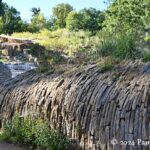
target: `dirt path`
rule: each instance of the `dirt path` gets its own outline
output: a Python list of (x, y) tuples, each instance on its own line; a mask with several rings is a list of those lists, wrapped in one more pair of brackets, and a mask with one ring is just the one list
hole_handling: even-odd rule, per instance
[(16, 147), (13, 145), (8, 143), (2, 142), (0, 142), (0, 150), (25, 150), (22, 148)]

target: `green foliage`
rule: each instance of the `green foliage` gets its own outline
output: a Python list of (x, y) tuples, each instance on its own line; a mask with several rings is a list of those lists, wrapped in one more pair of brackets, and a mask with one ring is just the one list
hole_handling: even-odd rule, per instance
[(90, 37), (90, 33), (88, 32), (83, 31), (73, 32), (69, 31), (66, 29), (61, 29), (54, 31), (50, 31), (46, 29), (42, 29), (39, 33), (35, 33), (33, 34), (28, 32), (20, 33), (15, 33), (11, 36), (18, 37), (19, 37), (31, 39), (35, 39), (40, 45), (44, 46), (47, 51), (58, 51), (67, 55), (72, 56), (81, 49), (85, 47), (89, 47), (85, 49), (89, 50), (92, 46), (93, 48), (94, 42), (98, 42), (94, 39), (97, 37)]
[(18, 32), (23, 31), (25, 26), (23, 24), (25, 23), (21, 20), (20, 15), (20, 13), (13, 7), (9, 7), (6, 3), (2, 3), (3, 7), (2, 19), (3, 23), (3, 33), (8, 34), (10, 34), (14, 32)]
[(114, 56), (121, 59), (126, 59), (124, 58), (131, 59), (129, 58), (133, 59), (138, 58), (140, 55), (140, 53), (136, 46), (136, 40), (134, 35), (128, 34), (130, 35), (124, 35), (122, 34), (117, 37), (116, 38), (116, 45), (114, 53)]
[(35, 139), (36, 137), (35, 144), (36, 142), (38, 146), (42, 149), (43, 149), (43, 150), (48, 148), (48, 150), (65, 150), (69, 147), (70, 143), (68, 139), (64, 136), (55, 131), (50, 129), (48, 125), (49, 124), (45, 124), (40, 122), (35, 126)]
[(103, 12), (100, 11), (95, 9), (96, 8), (90, 8), (88, 9), (84, 9), (78, 12), (73, 11), (72, 13), (71, 11), (66, 19), (67, 28), (70, 30), (72, 30), (77, 31), (81, 29), (84, 30), (92, 32), (92, 34), (97, 33), (95, 32), (102, 29), (102, 23), (104, 20), (105, 19), (104, 16)]
[(31, 18), (31, 23), (29, 25), (29, 31), (34, 32), (38, 32), (42, 29), (46, 27), (46, 20), (44, 16), (44, 14), (40, 13), (33, 15), (32, 20)]
[(2, 131), (0, 137), (1, 140), (6, 140), (11, 142), (20, 144), (24, 146), (31, 146), (35, 149), (37, 147), (41, 150), (67, 150), (70, 145), (70, 141), (64, 136), (60, 134), (56, 131), (50, 128), (47, 122), (43, 122), (42, 120), (38, 119), (32, 119), (31, 117), (21, 118), (17, 115), (11, 120), (5, 122), (7, 123), (5, 123)]
[(102, 32), (97, 36), (100, 36), (100, 42), (96, 47), (98, 54), (99, 55), (103, 57), (109, 56), (112, 55), (116, 48), (116, 44), (114, 39), (112, 35), (108, 33)]
[(69, 13), (67, 18), (66, 19), (66, 27), (71, 31), (80, 31), (78, 30), (83, 29), (83, 25), (84, 15), (80, 13), (73, 11)]
[(34, 16), (38, 15), (41, 11), (41, 9), (39, 8), (34, 7), (32, 8), (31, 9), (32, 14), (33, 12), (32, 16)]
[(0, 34), (4, 33), (3, 32), (3, 28), (4, 24), (1, 16), (0, 18)]
[(97, 65), (100, 69), (102, 72), (110, 71), (111, 70), (115, 67), (116, 61), (111, 57), (106, 57), (98, 59), (97, 64)]
[(150, 42), (150, 35), (147, 35), (144, 40), (148, 42)]
[(112, 0), (112, 2), (106, 11), (106, 19), (104, 23), (104, 26), (106, 26), (106, 30), (110, 32), (123, 31), (124, 33), (129, 31), (133, 31), (138, 33), (147, 31), (148, 29), (149, 31), (150, 23), (150, 14), (149, 7), (150, 3), (148, 1), (144, 0), (120, 0)]
[(119, 33), (121, 34), (111, 34), (103, 32), (102, 32), (103, 34), (98, 35), (103, 37), (99, 40), (101, 41), (97, 47), (96, 48), (99, 55), (103, 57), (108, 56), (112, 56), (121, 59), (133, 59), (137, 58), (141, 56), (136, 44), (137, 39), (136, 38), (134, 35), (135, 34), (126, 34), (126, 35)]
[(84, 22), (83, 23), (83, 30), (86, 30), (92, 32), (93, 34), (97, 32), (97, 31), (102, 29), (102, 24), (105, 19), (104, 14), (104, 13), (100, 11), (95, 9), (96, 8), (90, 8), (88, 9), (84, 9), (79, 12), (81, 14), (84, 16), (84, 19), (80, 21)]
[(2, 0), (0, 0), (0, 17), (4, 14), (4, 10)]
[(66, 26), (66, 21), (65, 21), (68, 15), (73, 9), (73, 7), (71, 5), (62, 3), (57, 5), (53, 8), (53, 16), (55, 19), (56, 20), (55, 25), (57, 28), (65, 28)]
[(150, 52), (146, 52), (144, 55), (143, 60), (145, 62), (149, 62), (150, 60)]

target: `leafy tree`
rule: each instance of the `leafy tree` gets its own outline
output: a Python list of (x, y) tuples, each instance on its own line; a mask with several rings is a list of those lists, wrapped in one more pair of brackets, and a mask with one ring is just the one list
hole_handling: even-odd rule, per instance
[(3, 29), (5, 34), (12, 34), (10, 33), (21, 31), (21, 27), (23, 22), (22, 21), (20, 15), (20, 14), (14, 7), (10, 7), (5, 3), (3, 3), (4, 9), (4, 15), (2, 16), (3, 20)]
[(49, 30), (56, 30), (57, 28), (55, 26), (56, 19), (52, 16), (51, 15), (50, 20), (49, 18), (46, 22), (46, 28)]
[(4, 6), (2, 2), (2, 0), (0, 0), (0, 15), (1, 17), (4, 13)]
[(14, 32), (18, 32), (25, 31), (27, 28), (27, 24), (23, 21), (21, 19), (20, 14), (14, 7), (10, 7), (6, 4), (8, 3), (3, 3), (2, 0), (0, 0), (0, 33), (9, 34), (10, 34)]
[(112, 0), (110, 4), (110, 5), (106, 11), (106, 19), (104, 23), (105, 28), (106, 26), (107, 31), (114, 32), (117, 30), (125, 32), (127, 31), (128, 32), (132, 30), (133, 31), (138, 32), (140, 31), (144, 32), (149, 30), (150, 26), (150, 12), (149, 10), (150, 2), (146, 0), (120, 0)]
[(38, 15), (41, 11), (41, 9), (39, 8), (34, 7), (30, 9), (32, 10), (30, 11), (34, 14), (32, 16)]
[(102, 29), (102, 24), (105, 18), (103, 12), (100, 11), (95, 9), (96, 8), (92, 8), (86, 9), (86, 8), (80, 11), (80, 13), (84, 15), (83, 25), (83, 29), (90, 31), (93, 33), (97, 31)]
[(66, 19), (68, 15), (73, 9), (73, 7), (71, 5), (62, 3), (62, 4), (55, 5), (57, 6), (53, 8), (53, 17), (54, 17), (56, 21), (55, 24), (57, 28), (65, 28), (66, 26)]
[(82, 29), (83, 29), (83, 25), (84, 15), (80, 13), (73, 11), (69, 13), (67, 18), (66, 19), (66, 25), (69, 30), (79, 31), (77, 30)]
[(44, 16), (44, 14), (40, 13), (39, 12), (36, 16), (35, 14), (31, 20), (31, 23), (29, 25), (29, 30), (32, 32), (37, 32), (46, 27), (46, 20)]

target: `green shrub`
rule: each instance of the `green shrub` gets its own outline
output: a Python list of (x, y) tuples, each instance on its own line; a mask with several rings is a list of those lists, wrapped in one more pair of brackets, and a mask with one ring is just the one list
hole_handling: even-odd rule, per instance
[(115, 46), (114, 40), (113, 40), (110, 38), (106, 38), (102, 41), (101, 42), (97, 48), (98, 48), (98, 54), (103, 57), (109, 56), (112, 55), (112, 54), (114, 51), (116, 47)]
[(137, 48), (136, 43), (136, 39), (133, 33), (133, 35), (131, 34), (125, 34), (127, 35), (120, 34), (122, 35), (118, 35), (115, 40), (116, 40), (116, 44), (114, 54), (115, 57), (122, 59), (134, 59), (140, 56), (139, 50)]
[(143, 57), (143, 61), (146, 62), (150, 61), (150, 53), (146, 52), (148, 53), (145, 53)]
[(48, 125), (48, 124), (45, 123), (45, 124), (40, 121), (35, 127), (35, 140), (36, 138), (35, 142), (41, 149), (45, 149), (47, 148), (51, 150), (64, 150), (68, 148), (70, 144), (69, 140), (64, 136), (60, 134), (56, 131), (55, 130), (51, 130)]
[(51, 129), (46, 121), (44, 123), (42, 120), (38, 119), (33, 119), (30, 117), (23, 118), (19, 118), (19, 116), (15, 116), (12, 120), (6, 122), (4, 125), (2, 132), (2, 134), (0, 134), (0, 140), (7, 140), (7, 141), (15, 143), (20, 144), (23, 146), (27, 146), (27, 147), (31, 146), (34, 148), (38, 147), (41, 150), (67, 150), (70, 145), (70, 141), (63, 135), (52, 129)]
[(140, 56), (141, 56), (139, 50), (137, 49), (137, 45), (136, 40), (137, 42), (136, 35), (135, 37), (134, 33), (126, 34), (118, 33), (114, 34), (110, 34), (103, 32), (101, 33), (99, 33), (100, 41), (101, 41), (96, 48), (97, 52), (98, 52), (99, 56), (105, 57), (108, 56), (112, 56), (116, 58), (123, 59), (134, 59)]

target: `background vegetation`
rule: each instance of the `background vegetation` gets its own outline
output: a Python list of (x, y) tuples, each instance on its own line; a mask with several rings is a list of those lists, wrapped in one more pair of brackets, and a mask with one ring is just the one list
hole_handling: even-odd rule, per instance
[(109, 3), (107, 9), (103, 11), (97, 10), (94, 8), (86, 8), (76, 12), (72, 5), (62, 3), (55, 6), (52, 11), (52, 16), (47, 20), (44, 15), (39, 8), (32, 8), (32, 18), (30, 22), (26, 22), (21, 19), (20, 14), (15, 8), (9, 6), (1, 1), (0, 4), (0, 33), (7, 34), (12, 34), (12, 36), (25, 38), (32, 39), (36, 40), (40, 45), (44, 46), (46, 51), (44, 55), (49, 55), (49, 51), (55, 51), (59, 52), (63, 55), (70, 57), (82, 56), (87, 57), (86, 61), (98, 59), (101, 57), (105, 57), (110, 56), (114, 58), (125, 59), (131, 59), (144, 58), (145, 61), (149, 60), (150, 52), (150, 12), (149, 10), (150, 2), (146, 0), (110, 0), (106, 2)]

